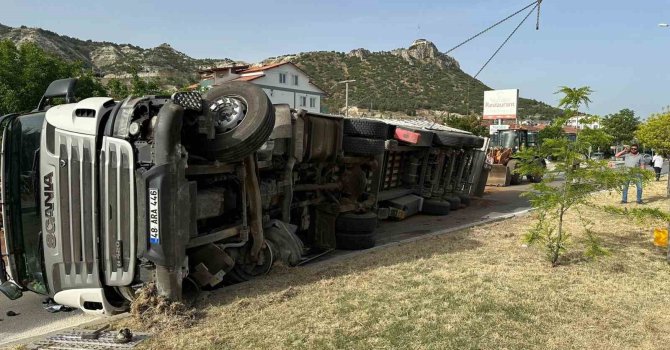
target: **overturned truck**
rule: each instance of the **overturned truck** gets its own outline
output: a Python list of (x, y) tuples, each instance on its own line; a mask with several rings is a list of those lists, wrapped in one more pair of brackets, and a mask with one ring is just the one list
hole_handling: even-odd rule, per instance
[[(375, 245), (375, 230), (380, 219), (401, 219), (420, 212), (441, 216), (466, 204), (483, 162), (483, 139), (458, 130), (406, 122), (359, 119), (297, 111), (286, 105), (272, 105), (262, 89), (249, 83), (233, 82), (216, 87), (203, 94), (191, 92), (163, 96), (130, 97), (122, 101), (99, 97), (74, 102), (75, 79), (52, 82), (35, 112), (1, 117), (2, 147), (0, 166), (2, 184), (3, 252), (0, 290), (10, 298), (19, 298), (23, 289), (51, 296), (59, 303), (80, 308), (89, 313), (114, 313), (126, 309), (138, 287), (153, 281), (161, 294), (178, 301), (189, 291), (245, 281), (268, 272), (277, 260), (295, 266), (334, 249), (366, 249)], [(60, 98), (68, 103), (48, 107)]]

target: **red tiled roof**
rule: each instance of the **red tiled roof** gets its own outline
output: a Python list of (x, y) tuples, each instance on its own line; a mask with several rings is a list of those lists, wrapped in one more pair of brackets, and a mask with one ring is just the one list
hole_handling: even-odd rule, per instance
[(260, 74), (258, 75), (242, 76), (235, 79), (232, 81), (249, 81), (254, 80), (258, 78), (260, 78), (264, 76), (264, 74)]
[(263, 71), (278, 67), (286, 64), (290, 64), (294, 65), (290, 62), (282, 62), (284, 63), (280, 63), (269, 65), (261, 66), (249, 68), (245, 70), (239, 72), (240, 74), (247, 73)]
[(309, 75), (293, 63), (291, 61), (287, 61), (287, 62), (280, 63), (262, 66), (257, 67), (253, 67), (248, 69), (237, 72), (238, 74), (242, 74), (269, 70), (274, 68), (288, 64), (292, 65), (294, 67), (303, 73), (310, 78), (309, 80), (309, 84), (313, 85), (315, 87), (325, 93), (326, 91), (325, 90), (314, 83)]

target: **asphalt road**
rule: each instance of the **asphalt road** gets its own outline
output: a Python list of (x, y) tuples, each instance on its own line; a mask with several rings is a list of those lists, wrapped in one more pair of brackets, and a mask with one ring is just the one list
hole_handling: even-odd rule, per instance
[[(31, 292), (25, 292), (22, 298), (12, 301), (6, 298), (4, 295), (0, 295), (0, 334), (0, 345), (12, 342), (20, 339), (34, 336), (69, 327), (73, 327), (96, 318), (93, 316), (84, 315), (81, 311), (77, 310), (69, 312), (50, 313), (43, 309), (42, 301), (46, 298)], [(13, 311), (19, 314), (17, 316), (9, 317), (5, 314), (9, 311)]]
[[(409, 239), (419, 236), (486, 220), (529, 209), (531, 204), (519, 195), (529, 189), (530, 185), (525, 183), (521, 185), (508, 187), (487, 187), (484, 198), (473, 199), (471, 205), (467, 208), (455, 211), (446, 216), (430, 216), (418, 215), (399, 222), (384, 222), (377, 231), (377, 237), (378, 245)], [(21, 299), (11, 301), (0, 294), (0, 346), (9, 343), (22, 339), (36, 336), (54, 331), (75, 327), (83, 323), (97, 319), (97, 317), (85, 315), (78, 310), (70, 312), (48, 313), (42, 306), (43, 297), (27, 291)], [(349, 254), (349, 251), (336, 251), (318, 260), (328, 259)], [(6, 312), (10, 310), (20, 314), (13, 317), (7, 317)]]

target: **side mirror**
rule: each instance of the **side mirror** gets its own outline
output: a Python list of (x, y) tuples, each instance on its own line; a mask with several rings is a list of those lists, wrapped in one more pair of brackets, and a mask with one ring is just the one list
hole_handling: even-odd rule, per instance
[(11, 300), (15, 300), (21, 297), (22, 295), (22, 291), (20, 287), (15, 283), (12, 281), (6, 281), (1, 284), (0, 285), (0, 292), (2, 292), (5, 296)]
[(38, 105), (36, 111), (45, 111), (48, 103), (50, 99), (59, 97), (65, 99), (65, 103), (71, 103), (75, 102), (75, 86), (77, 82), (77, 78), (69, 78), (67, 79), (62, 79), (53, 81), (48, 87)]

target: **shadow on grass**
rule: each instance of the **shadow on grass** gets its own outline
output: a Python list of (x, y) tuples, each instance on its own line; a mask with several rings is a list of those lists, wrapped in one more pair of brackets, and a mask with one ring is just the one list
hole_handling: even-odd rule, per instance
[(248, 282), (216, 289), (204, 300), (198, 305), (224, 305), (240, 298), (251, 298), (279, 292), (290, 293), (295, 288), (346, 275), (361, 273), (372, 270), (424, 259), (428, 259), (436, 255), (451, 254), (475, 249), (481, 246), (480, 242), (469, 237), (469, 231), (465, 230), (448, 235), (428, 238), (426, 241), (439, 240), (439, 244), (425, 244), (425, 241), (420, 242), (412, 242), (384, 248), (347, 255), (337, 259), (324, 261), (318, 264), (295, 267), (278, 266), (269, 275), (258, 278)]
[(668, 199), (668, 197), (664, 196), (652, 196), (654, 197), (644, 198), (643, 196), (643, 199), (646, 203), (650, 204), (656, 202), (667, 201)]

